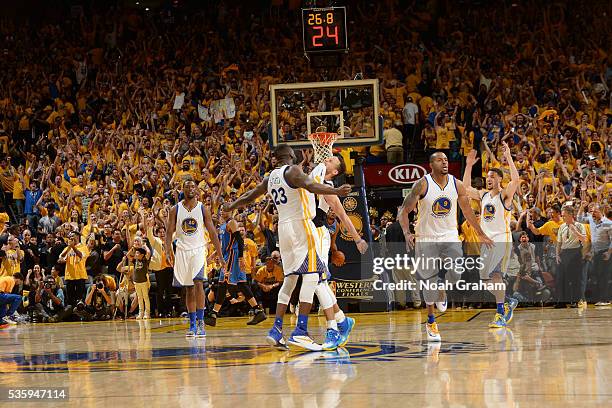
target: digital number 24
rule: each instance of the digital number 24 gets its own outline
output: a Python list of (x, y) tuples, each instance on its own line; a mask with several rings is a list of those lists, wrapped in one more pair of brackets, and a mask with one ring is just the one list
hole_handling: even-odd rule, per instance
[[(323, 46), (324, 43), (317, 41), (323, 37), (324, 30), (322, 26), (314, 26), (312, 30), (318, 30), (320, 34), (312, 35), (312, 45), (318, 47)], [(336, 26), (333, 27), (333, 33), (330, 31), (331, 27), (327, 25), (326, 30), (326, 38), (334, 38), (335, 45), (339, 45), (338, 31), (338, 27)]]

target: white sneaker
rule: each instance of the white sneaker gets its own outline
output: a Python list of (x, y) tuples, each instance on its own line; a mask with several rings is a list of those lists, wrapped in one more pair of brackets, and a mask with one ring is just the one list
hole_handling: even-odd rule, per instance
[(435, 302), (436, 308), (437, 308), (439, 312), (445, 312), (447, 309), (447, 298), (445, 292), (444, 295), (444, 300), (442, 301)]
[(12, 325), (16, 325), (17, 323), (17, 321), (13, 320), (11, 317), (7, 316), (6, 316), (1, 320), (5, 323)]
[(291, 335), (287, 340), (288, 344), (302, 348), (311, 351), (323, 351), (322, 345), (316, 343), (310, 336), (306, 335)]
[(600, 302), (596, 302), (594, 306), (609, 306), (610, 304), (610, 302), (602, 301)]
[(431, 323), (433, 324), (426, 323), (427, 340), (430, 342), (439, 342), (441, 341), (441, 337), (436, 322)]
[(150, 319), (150, 316), (147, 314), (146, 313), (143, 317), (144, 320), (146, 320)]
[(136, 316), (136, 320), (141, 320), (143, 319), (143, 315), (141, 314), (139, 314)]

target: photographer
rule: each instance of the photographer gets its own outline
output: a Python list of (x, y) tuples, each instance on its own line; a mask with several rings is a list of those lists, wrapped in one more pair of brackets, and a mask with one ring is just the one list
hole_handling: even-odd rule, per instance
[(283, 270), (280, 261), (281, 259), (279, 251), (274, 251), (271, 256), (267, 257), (265, 264), (258, 269), (254, 277), (253, 288), (253, 292), (259, 300), (260, 298), (263, 306), (268, 308), (275, 313), (277, 301), (279, 291), (283, 281)]
[(90, 288), (84, 303), (80, 301), (74, 309), (73, 312), (82, 319), (87, 321), (96, 320), (109, 320), (111, 316), (111, 310), (110, 306), (112, 303), (110, 295), (110, 291), (106, 285), (106, 279), (101, 275), (97, 275), (94, 280), (94, 284)]
[(64, 302), (64, 294), (62, 289), (57, 286), (55, 279), (51, 276), (47, 276), (37, 290), (35, 295), (34, 312), (42, 316), (44, 322), (54, 323), (55, 322), (61, 322), (71, 315), (72, 307), (70, 306), (65, 307)]

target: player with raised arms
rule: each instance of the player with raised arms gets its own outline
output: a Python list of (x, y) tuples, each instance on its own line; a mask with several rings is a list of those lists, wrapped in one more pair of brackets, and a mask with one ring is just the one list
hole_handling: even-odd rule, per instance
[[(469, 152), (463, 178), (468, 195), (481, 203), (481, 229), (495, 242), (491, 248), (484, 247), (480, 250), (483, 261), (483, 266), (480, 270), (480, 280), (503, 284), (503, 275), (506, 271), (512, 250), (512, 236), (510, 226), (510, 222), (513, 197), (518, 188), (520, 181), (519, 173), (513, 161), (510, 150), (506, 143), (502, 142), (503, 155), (507, 161), (510, 169), (510, 181), (506, 187), (502, 188), (502, 182), (504, 174), (500, 168), (493, 168), (488, 171), (486, 179), (486, 187), (487, 191), (481, 192), (471, 186), (471, 171), (473, 166), (478, 160), (475, 149)], [(513, 311), (519, 302), (515, 299), (511, 298), (505, 303), (505, 291), (491, 289), (490, 292), (496, 297), (497, 311), (493, 320), (488, 326), (492, 328), (504, 328), (509, 323), (513, 316)]]
[[(424, 299), (427, 305), (428, 319), (426, 325), (426, 330), (428, 341), (440, 342), (441, 338), (434, 315), (434, 302), (439, 311), (446, 311), (446, 294), (435, 287), (442, 269), (440, 260), (447, 259), (454, 262), (463, 256), (458, 230), (458, 204), (468, 222), (474, 229), (481, 242), (489, 246), (493, 242), (483, 231), (470, 205), (466, 188), (463, 183), (448, 173), (448, 158), (443, 152), (435, 152), (430, 157), (431, 172), (416, 182), (413, 188), (403, 202), (399, 218), (406, 240), (408, 251), (415, 245), (415, 257), (419, 263), (417, 270), (417, 276), (421, 284)], [(408, 214), (418, 207), (415, 235), (410, 232)], [(461, 275), (451, 267), (446, 273), (446, 280), (455, 284)]]
[[(311, 309), (315, 290), (327, 268), (322, 260), (321, 247), (316, 229), (312, 221), (316, 210), (311, 194), (336, 195), (345, 195), (351, 192), (351, 185), (344, 185), (338, 188), (316, 182), (301, 171), (301, 167), (294, 164), (296, 157), (292, 148), (287, 145), (278, 145), (274, 152), (274, 157), (278, 165), (258, 186), (238, 198), (235, 202), (225, 205), (225, 210), (230, 211), (245, 206), (267, 192), (271, 195), (278, 212), (278, 225), (279, 243), (285, 278), (279, 293), (274, 325), (266, 339), (278, 346), (284, 346), (284, 341), (282, 331), (283, 317), (299, 274), (303, 276), (302, 285), (299, 296), (300, 306), (297, 326), (286, 342), (313, 351), (322, 351), (322, 346), (314, 342), (307, 332), (308, 313)], [(326, 344), (337, 343), (340, 337), (337, 330), (329, 329), (326, 335)]]
[[(205, 337), (204, 312), (205, 301), (203, 285), (206, 267), (206, 246), (207, 242), (204, 233), (205, 227), (213, 244), (220, 262), (222, 270), (225, 270), (225, 263), (222, 257), (221, 245), (209, 211), (197, 198), (198, 190), (196, 182), (191, 178), (187, 178), (183, 183), (183, 190), (184, 198), (171, 209), (168, 215), (165, 240), (167, 259), (170, 265), (174, 265), (174, 287), (186, 287), (186, 305), (189, 316), (189, 328), (186, 334), (187, 337)], [(176, 252), (172, 250), (173, 235), (176, 239)]]

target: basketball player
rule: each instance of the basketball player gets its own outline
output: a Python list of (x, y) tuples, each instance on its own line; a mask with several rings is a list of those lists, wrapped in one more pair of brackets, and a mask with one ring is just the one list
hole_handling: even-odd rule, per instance
[[(480, 223), (483, 231), (495, 242), (492, 248), (481, 247), (481, 256), (483, 260), (483, 267), (480, 271), (480, 280), (503, 284), (503, 276), (506, 272), (512, 249), (512, 236), (510, 226), (510, 222), (513, 197), (520, 183), (519, 173), (512, 158), (510, 150), (506, 143), (502, 142), (503, 155), (509, 165), (511, 180), (504, 189), (501, 185), (504, 174), (500, 168), (494, 168), (488, 171), (486, 179), (486, 187), (487, 191), (481, 192), (466, 183), (471, 179), (471, 171), (474, 164), (478, 161), (475, 150), (470, 151), (468, 155), (463, 179), (469, 196), (481, 203), (481, 219)], [(489, 327), (494, 328), (504, 328), (509, 323), (513, 316), (513, 311), (519, 302), (515, 299), (511, 299), (505, 304), (505, 290), (490, 290), (495, 297), (497, 306), (497, 312)]]
[[(343, 225), (347, 228), (356, 245), (359, 252), (363, 254), (367, 251), (368, 245), (355, 228), (345, 211), (338, 197), (334, 195), (317, 196), (318, 201), (316, 215), (313, 221), (321, 238), (321, 250), (324, 262), (328, 268), (329, 254), (331, 243), (331, 236), (338, 227), (337, 221), (330, 225), (327, 221), (327, 215), (331, 208)], [(339, 329), (340, 337), (339, 347), (345, 346), (355, 323), (354, 318), (346, 317), (338, 305), (335, 296), (328, 283), (331, 276), (328, 271), (328, 275), (324, 278), (315, 291), (323, 310), (331, 307)], [(332, 179), (344, 173), (345, 169), (344, 163), (339, 157), (333, 156), (326, 159), (315, 167), (310, 175), (317, 182), (321, 182), (333, 186)], [(324, 302), (331, 299), (331, 304)], [(328, 296), (324, 296), (323, 292), (327, 292)]]
[[(166, 228), (167, 232), (165, 240), (169, 263), (174, 266), (174, 287), (186, 287), (186, 304), (190, 322), (186, 337), (195, 337), (205, 337), (204, 316), (204, 297), (203, 282), (205, 278), (206, 260), (206, 240), (204, 234), (205, 227), (214, 246), (217, 254), (222, 254), (221, 246), (208, 209), (197, 200), (197, 183), (190, 177), (183, 182), (184, 199), (172, 208), (168, 216)], [(172, 238), (176, 231), (176, 253), (172, 249)], [(221, 267), (225, 270), (225, 260), (220, 259)]]
[[(350, 185), (344, 185), (339, 188), (334, 188), (328, 185), (317, 183), (303, 172), (300, 166), (294, 165), (296, 157), (292, 148), (286, 145), (280, 145), (275, 149), (273, 159), (278, 167), (256, 187), (243, 195), (234, 202), (226, 205), (226, 212), (245, 206), (267, 192), (271, 195), (278, 212), (278, 224), (279, 244), (285, 276), (284, 282), (279, 293), (275, 322), (266, 340), (278, 347), (286, 347), (282, 332), (283, 317), (299, 274), (303, 277), (300, 293), (300, 305), (297, 325), (287, 342), (312, 351), (322, 351), (322, 346), (314, 342), (307, 332), (307, 322), (315, 291), (321, 276), (326, 270), (320, 251), (319, 238), (312, 220), (316, 211), (314, 201), (308, 193), (330, 195), (345, 195), (351, 192)], [(340, 336), (337, 330), (327, 329), (325, 344), (330, 348), (337, 347)]]
[[(315, 292), (327, 319), (328, 329), (338, 330), (340, 337), (337, 347), (343, 347), (347, 342), (355, 323), (354, 318), (346, 317), (337, 304), (335, 296), (328, 283), (330, 277), (328, 265), (331, 242), (331, 236), (337, 227), (337, 221), (330, 225), (326, 222), (327, 214), (331, 208), (346, 227), (354, 240), (360, 253), (364, 254), (367, 250), (368, 246), (367, 242), (361, 238), (336, 195), (320, 195), (316, 196), (310, 195), (308, 199), (314, 199), (316, 206), (316, 215), (313, 220), (319, 239), (320, 249), (318, 253), (322, 255), (322, 260), (328, 271), (316, 288)], [(322, 182), (333, 187), (332, 179), (345, 172), (345, 165), (341, 158), (332, 156), (317, 165), (309, 175), (317, 183)], [(292, 293), (297, 282), (289, 280), (283, 285), (287, 293)], [(323, 350), (328, 351), (334, 348), (326, 341), (322, 346)], [(276, 340), (270, 336), (269, 343), (276, 345)]]
[(236, 287), (237, 291), (242, 293), (254, 312), (253, 316), (247, 323), (247, 325), (255, 325), (265, 320), (267, 316), (255, 298), (250, 288), (246, 283), (245, 262), (243, 257), (244, 249), (244, 241), (238, 227), (237, 221), (233, 219), (230, 212), (222, 210), (221, 217), (222, 223), (219, 229), (219, 237), (222, 248), (223, 258), (227, 265), (225, 273), (219, 276), (219, 281), (216, 289), (215, 296), (216, 301), (210, 314), (205, 319), (206, 324), (216, 326), (217, 315), (225, 299), (228, 284)]
[[(434, 302), (440, 312), (446, 310), (446, 296), (444, 292), (427, 286), (436, 285), (441, 268), (441, 260), (453, 262), (463, 257), (458, 231), (457, 204), (459, 205), (468, 222), (474, 229), (481, 242), (488, 245), (492, 242), (482, 230), (474, 213), (471, 208), (465, 186), (453, 176), (448, 174), (448, 160), (444, 152), (436, 152), (431, 155), (429, 160), (432, 171), (416, 182), (413, 188), (404, 201), (398, 217), (406, 238), (407, 249), (411, 248), (416, 238), (415, 256), (420, 263), (417, 269), (418, 277), (425, 301), (427, 305), (428, 317), (426, 328), (428, 341), (442, 341), (434, 316)], [(418, 203), (418, 213), (414, 236), (410, 233), (408, 214), (416, 208)], [(453, 284), (458, 280), (460, 275), (451, 267), (446, 273), (446, 279)]]

